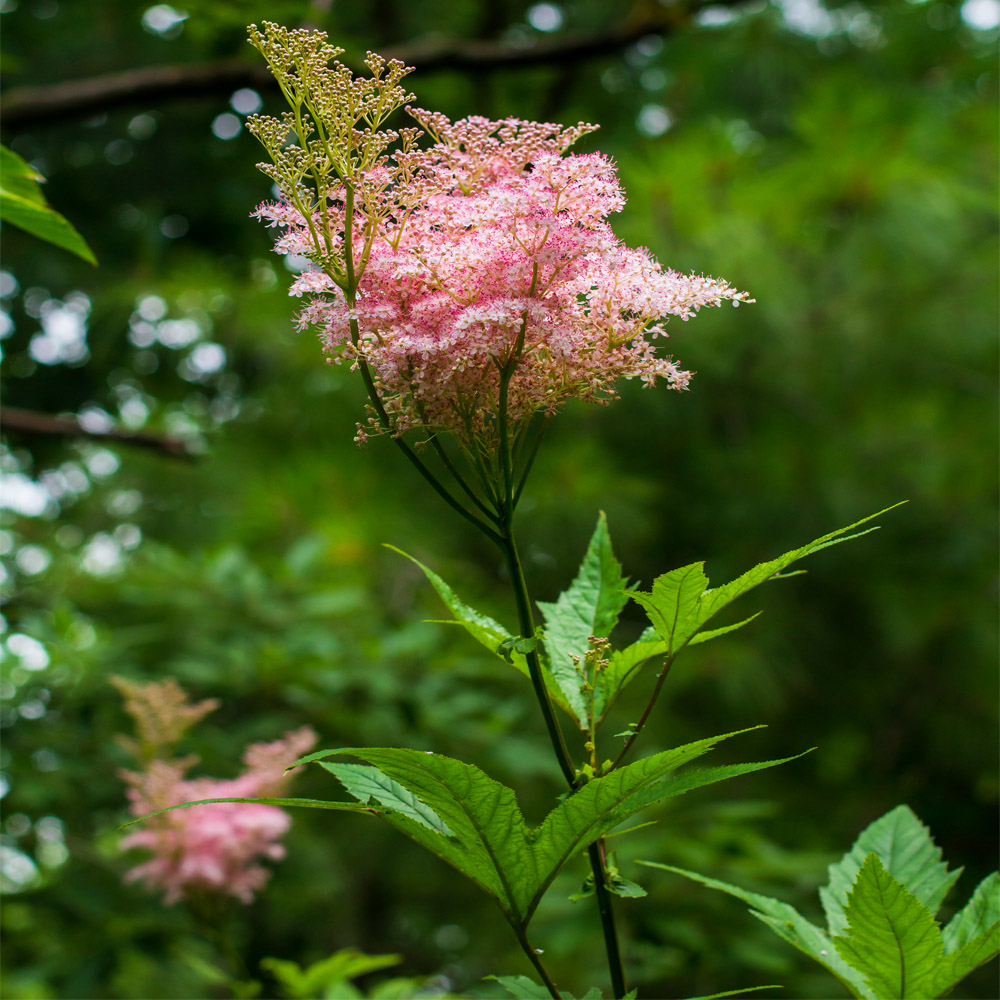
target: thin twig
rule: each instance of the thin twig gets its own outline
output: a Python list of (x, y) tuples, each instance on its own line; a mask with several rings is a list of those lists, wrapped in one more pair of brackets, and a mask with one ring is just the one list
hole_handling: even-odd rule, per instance
[(99, 430), (83, 426), (77, 418), (52, 415), (36, 411), (4, 406), (0, 411), (0, 426), (3, 430), (38, 436), (82, 437), (130, 445), (155, 451), (168, 457), (191, 461), (195, 458), (184, 441), (176, 437), (129, 430), (118, 427), (111, 427), (106, 430)]
[[(8, 90), (0, 102), (0, 114), (7, 129), (19, 129), (68, 118), (80, 118), (125, 107), (154, 106), (165, 100), (202, 98), (228, 94), (244, 86), (269, 91), (277, 87), (267, 67), (238, 58), (199, 63), (149, 66), (55, 84), (17, 87)], [(568, 33), (523, 44), (474, 39), (427, 38), (386, 47), (382, 53), (386, 58), (398, 58), (424, 73), (443, 70), (457, 70), (478, 73), (537, 65), (569, 64), (613, 54), (649, 35), (664, 36), (684, 28), (704, 6), (738, 6), (746, 0), (675, 0), (649, 16), (588, 33)]]

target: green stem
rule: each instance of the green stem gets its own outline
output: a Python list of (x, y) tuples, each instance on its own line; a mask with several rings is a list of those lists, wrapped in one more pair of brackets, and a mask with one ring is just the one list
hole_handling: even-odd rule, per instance
[(665, 661), (657, 677), (652, 693), (642, 714), (632, 733), (608, 770), (610, 772), (619, 766), (630, 750), (646, 722), (659, 695), (665, 680), (670, 671), (674, 656), (670, 656)]
[[(511, 361), (500, 368), (498, 421), (501, 465), (503, 473), (504, 498), (499, 510), (502, 542), (517, 607), (521, 636), (530, 639), (535, 636), (529, 595), (513, 533), (513, 521), (515, 489), (519, 492), (524, 482), (515, 487), (507, 422), (508, 386), (523, 343), (523, 327)], [(605, 883), (605, 870), (600, 841), (588, 847), (596, 900), (598, 905), (615, 1000), (625, 995), (625, 980), (611, 899)], [(579, 787), (576, 773), (546, 685), (537, 648), (526, 653), (529, 674), (557, 760), (571, 791)]]
[(598, 906), (606, 949), (614, 999), (620, 1000), (626, 993), (623, 965), (619, 945), (611, 896), (605, 882), (604, 843), (603, 839), (588, 845), (588, 855), (592, 870), (594, 890)]

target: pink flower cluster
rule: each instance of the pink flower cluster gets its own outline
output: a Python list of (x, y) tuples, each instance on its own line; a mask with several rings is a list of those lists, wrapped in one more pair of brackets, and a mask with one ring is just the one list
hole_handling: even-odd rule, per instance
[[(310, 297), (298, 322), (315, 326), (333, 359), (367, 362), (396, 435), (417, 427), (474, 437), (500, 416), (500, 387), (505, 369), (509, 376), (506, 418), (514, 425), (540, 411), (551, 414), (570, 396), (600, 403), (615, 398), (615, 381), (639, 377), (649, 386), (661, 379), (676, 390), (685, 388), (691, 376), (658, 350), (669, 315), (686, 321), (703, 306), (751, 300), (724, 281), (664, 269), (646, 249), (627, 248), (615, 235), (605, 219), (626, 203), (612, 160), (600, 153), (566, 155), (570, 145), (595, 126), (564, 127), (512, 119), (495, 121), (474, 117), (453, 123), (438, 113), (410, 111), (435, 141), (429, 148), (396, 154), (394, 165), (360, 183), (353, 246), (371, 246), (366, 258), (356, 253), (357, 295), (353, 304), (328, 274), (315, 265), (297, 277), (290, 294)], [(276, 245), (277, 252), (316, 256), (309, 226), (294, 208), (282, 202), (260, 205), (256, 214), (284, 230)], [(344, 203), (333, 197), (330, 208), (335, 246), (343, 251)], [(351, 320), (357, 322), (357, 344), (352, 343)]]
[[(193, 892), (202, 891), (230, 895), (248, 904), (271, 874), (259, 861), (281, 859), (286, 851), (280, 842), (291, 822), (283, 809), (268, 805), (248, 803), (217, 803), (176, 810), (148, 820), (143, 828), (124, 837), (120, 849), (143, 848), (153, 853), (150, 859), (127, 872), (126, 881), (142, 880), (149, 888), (164, 889), (166, 903), (173, 903)], [(279, 741), (251, 745), (243, 755), (244, 772), (233, 780), (183, 778), (192, 760), (152, 761), (143, 772), (124, 772), (133, 816), (141, 816), (184, 802), (215, 798), (274, 797), (282, 794), (292, 773), (284, 769), (315, 746), (316, 734), (307, 727), (289, 733)]]

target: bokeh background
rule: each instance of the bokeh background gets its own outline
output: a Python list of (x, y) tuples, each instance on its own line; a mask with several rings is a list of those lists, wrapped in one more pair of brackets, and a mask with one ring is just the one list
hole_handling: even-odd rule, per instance
[[(270, 194), (245, 114), (281, 108), (243, 37), (250, 20), (324, 26), (355, 60), (367, 47), (407, 54), (418, 104), (450, 113), (601, 123), (581, 147), (613, 154), (630, 199), (614, 228), (676, 268), (726, 276), (758, 301), (670, 327), (677, 359), (698, 373), (687, 395), (627, 387), (612, 408), (568, 407), (553, 426), (524, 499), (520, 522), (532, 592), (549, 601), (570, 581), (599, 509), (606, 510), (618, 556), (637, 581), (700, 558), (715, 581), (901, 499), (878, 533), (810, 559), (807, 575), (756, 591), (738, 610), (765, 612), (750, 628), (684, 654), (647, 732), (647, 751), (762, 722), (770, 727), (719, 749), (719, 763), (818, 750), (793, 764), (694, 793), (649, 813), (656, 823), (618, 842), (622, 873), (645, 884), (649, 897), (619, 902), (630, 976), (645, 997), (687, 996), (777, 982), (788, 999), (847, 995), (728, 898), (633, 863), (638, 857), (672, 863), (780, 896), (818, 917), (815, 888), (864, 824), (903, 801), (930, 825), (950, 862), (967, 866), (952, 904), (995, 865), (996, 126), (998, 1), (605, 2), (202, 0), (148, 6), (121, 0), (2, 0), (4, 141), (47, 176), (46, 195), (95, 248), (98, 269), (7, 226), (0, 283), (5, 405), (71, 419), (60, 436), (9, 425), (2, 454), (5, 576), (2, 707), (5, 998), (225, 997), (214, 968), (226, 960), (187, 913), (120, 879), (134, 861), (116, 849), (127, 806), (117, 772), (129, 759), (113, 738), (129, 726), (108, 676), (178, 679), (194, 696), (223, 702), (185, 742), (205, 775), (234, 776), (244, 744), (310, 723), (326, 745), (417, 745), (464, 758), (518, 788), (529, 820), (542, 816), (559, 784), (528, 687), (456, 630), (424, 622), (442, 613), (419, 571), (381, 546), (393, 542), (435, 566), (470, 602), (514, 623), (497, 554), (439, 503), (384, 440), (359, 451), (351, 441), (364, 398), (351, 374), (325, 366), (313, 335), (293, 333), (288, 270), (248, 211)], [(254, 905), (233, 905), (221, 926), (253, 970), (264, 955), (308, 963), (346, 946), (402, 955), (401, 971), (466, 996), (498, 996), (485, 975), (529, 972), (500, 915), (477, 890), (376, 820), (303, 811), (288, 837), (289, 855)], [(556, 978), (575, 993), (606, 980), (592, 906), (567, 902), (585, 874), (582, 861), (554, 885), (533, 930)], [(995, 997), (995, 969), (983, 969), (955, 997)], [(309, 772), (296, 792), (329, 798), (333, 779)], [(641, 682), (617, 714), (624, 727), (644, 702)], [(91, 435), (148, 433), (146, 446)], [(90, 92), (80, 81), (127, 71)], [(172, 84), (159, 67), (182, 65)]]

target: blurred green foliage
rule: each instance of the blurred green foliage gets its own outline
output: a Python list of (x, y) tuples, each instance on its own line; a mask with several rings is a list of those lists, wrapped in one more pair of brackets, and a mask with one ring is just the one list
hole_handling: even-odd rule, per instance
[[(855, 831), (904, 800), (932, 827), (947, 856), (967, 859), (961, 897), (991, 868), (995, 847), (995, 666), (996, 70), (990, 0), (714, 6), (695, 19), (651, 0), (629, 11), (588, 0), (563, 5), (383, 0), (370, 4), (190, 0), (173, 22), (122, 0), (4, 0), (2, 46), (8, 88), (153, 65), (243, 55), (243, 25), (257, 19), (321, 23), (350, 53), (434, 35), (533, 41), (561, 18), (554, 33), (603, 33), (618, 23), (662, 14), (676, 29), (596, 56), (491, 73), (440, 71), (410, 76), (419, 104), (449, 113), (597, 121), (603, 130), (584, 145), (614, 154), (631, 201), (614, 226), (676, 268), (722, 275), (754, 294), (758, 304), (671, 326), (677, 358), (699, 374), (686, 396), (627, 387), (612, 408), (571, 407), (554, 423), (522, 503), (521, 528), (533, 594), (550, 601), (569, 581), (601, 507), (627, 574), (647, 585), (660, 572), (702, 558), (716, 580), (900, 499), (879, 533), (817, 557), (808, 574), (754, 595), (765, 614), (749, 628), (688, 653), (647, 731), (647, 752), (764, 721), (750, 755), (762, 759), (820, 747), (799, 762), (676, 800), (615, 846), (622, 876), (645, 882), (649, 897), (619, 902), (630, 975), (642, 996), (691, 995), (779, 980), (789, 997), (829, 998), (828, 979), (745, 919), (741, 905), (676, 880), (644, 880), (631, 860), (656, 859), (787, 899), (812, 918), (817, 875)], [(399, 544), (451, 580), (471, 603), (513, 624), (496, 554), (445, 510), (383, 441), (359, 453), (351, 441), (363, 394), (348, 372), (324, 367), (314, 338), (292, 332), (287, 272), (247, 212), (269, 193), (237, 101), (211, 92), (10, 130), (3, 140), (48, 179), (44, 194), (79, 230), (102, 262), (98, 270), (7, 228), (2, 270), (5, 405), (182, 437), (197, 457), (188, 462), (148, 449), (9, 431), (3, 454), (6, 580), (3, 685), (5, 996), (12, 999), (226, 996), (211, 972), (228, 961), (187, 912), (120, 881), (131, 861), (116, 849), (126, 811), (114, 734), (128, 725), (108, 677), (176, 678), (196, 697), (223, 701), (183, 746), (215, 777), (235, 775), (239, 748), (308, 722), (326, 745), (421, 746), (474, 762), (518, 791), (533, 822), (548, 809), (558, 776), (526, 687), (456, 630), (423, 623), (441, 612), (421, 572), (380, 545)], [(266, 956), (307, 966), (345, 947), (402, 955), (400, 973), (464, 995), (500, 995), (482, 976), (529, 971), (489, 900), (390, 830), (357, 816), (297, 814), (285, 858), (259, 900), (215, 919), (266, 991), (280, 988), (257, 964)], [(570, 903), (586, 872), (583, 864), (557, 881), (533, 929), (554, 977), (576, 993), (604, 980), (598, 923), (587, 903)], [(991, 972), (980, 970), (955, 996), (990, 997)], [(641, 682), (617, 710), (623, 728), (645, 701)], [(328, 796), (330, 778), (302, 776), (296, 794)]]

